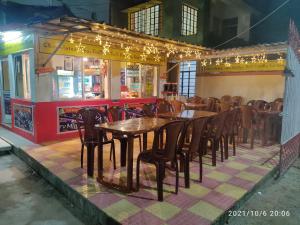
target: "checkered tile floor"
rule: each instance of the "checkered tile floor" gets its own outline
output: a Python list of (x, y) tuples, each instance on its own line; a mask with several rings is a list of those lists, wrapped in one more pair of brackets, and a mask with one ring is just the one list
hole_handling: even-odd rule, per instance
[[(253, 150), (242, 147), (237, 147), (237, 156), (232, 156), (232, 149), (230, 148), (230, 158), (223, 163), (218, 160), (216, 168), (211, 166), (211, 160), (208, 156), (204, 158), (204, 175), (202, 184), (198, 182), (198, 162), (191, 163), (191, 186), (188, 190), (184, 188), (183, 174), (180, 175), (180, 187), (178, 195), (174, 195), (175, 187), (175, 176), (174, 172), (166, 170), (166, 177), (164, 181), (164, 202), (157, 202), (155, 171), (153, 165), (141, 164), (141, 188), (139, 192), (134, 192), (127, 194), (112, 190), (97, 183), (96, 178), (87, 178), (86, 172), (86, 168), (80, 169), (80, 146), (79, 139), (75, 139), (58, 143), (54, 143), (41, 147), (31, 149), (26, 152), (30, 155), (70, 186), (111, 217), (123, 224), (137, 225), (142, 224), (149, 224), (153, 225), (166, 224), (187, 224), (191, 225), (195, 224), (199, 225), (210, 224), (214, 221), (228, 209), (238, 200), (249, 191), (267, 174), (278, 164), (278, 158), (279, 146), (275, 145), (262, 148), (257, 144)], [(104, 175), (106, 180), (117, 184), (121, 184), (125, 183), (126, 177), (126, 168), (120, 168), (119, 163), (119, 143), (116, 139), (117, 166), (117, 170), (113, 170), (112, 162), (109, 159), (109, 146), (105, 146), (104, 152), (105, 166), (106, 173)], [(135, 143), (135, 158), (140, 151), (137, 140)], [(148, 141), (148, 146), (151, 146), (151, 136)]]

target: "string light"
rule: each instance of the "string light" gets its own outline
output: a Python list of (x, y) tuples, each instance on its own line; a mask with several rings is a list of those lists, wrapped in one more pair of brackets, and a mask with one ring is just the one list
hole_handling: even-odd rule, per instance
[(82, 53), (86, 52), (85, 51), (85, 47), (86, 46), (82, 45), (82, 41), (80, 38), (79, 44), (75, 46), (77, 52)]
[(102, 36), (98, 34), (95, 38), (95, 42), (98, 42), (100, 46), (101, 44), (102, 46)]
[(110, 52), (110, 48), (111, 44), (110, 43), (106, 41), (105, 45), (103, 46), (103, 50), (102, 51), (104, 55), (106, 55)]
[(71, 35), (71, 36), (69, 40), (70, 43), (73, 44), (74, 44), (74, 40), (72, 34)]
[(147, 59), (147, 55), (143, 53), (143, 54), (140, 55), (142, 61), (146, 61)]
[(154, 56), (154, 58), (155, 62), (159, 62), (161, 58), (159, 55), (158, 55)]

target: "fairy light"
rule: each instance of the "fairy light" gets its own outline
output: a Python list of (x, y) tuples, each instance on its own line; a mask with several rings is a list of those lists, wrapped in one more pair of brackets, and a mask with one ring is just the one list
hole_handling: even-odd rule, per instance
[(95, 42), (98, 42), (100, 46), (101, 44), (102, 46), (102, 36), (98, 34), (95, 39)]
[(103, 50), (102, 51), (104, 55), (106, 55), (110, 52), (110, 48), (111, 44), (110, 43), (106, 41), (105, 45), (103, 46)]
[(146, 61), (147, 59), (147, 55), (143, 53), (143, 54), (140, 55), (142, 61)]
[(161, 58), (159, 55), (158, 55), (154, 56), (154, 58), (155, 62), (159, 62)]
[(201, 52), (200, 51), (196, 51), (194, 52), (196, 59), (200, 59), (201, 57)]
[(205, 58), (201, 63), (202, 67), (206, 67), (207, 65), (207, 60)]
[(69, 36), (71, 36), (69, 40), (70, 43), (73, 44), (74, 44), (74, 40), (72, 34)]
[(85, 51), (85, 47), (86, 46), (82, 45), (82, 39), (80, 39), (79, 44), (75, 46), (77, 52), (80, 53), (84, 53)]

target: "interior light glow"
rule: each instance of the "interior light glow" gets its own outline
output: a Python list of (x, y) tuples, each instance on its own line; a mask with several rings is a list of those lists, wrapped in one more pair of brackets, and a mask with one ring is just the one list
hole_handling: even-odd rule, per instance
[(1, 36), (2, 41), (6, 43), (13, 42), (17, 42), (22, 40), (22, 32), (18, 31), (6, 31), (8, 32), (3, 32), (0, 34)]

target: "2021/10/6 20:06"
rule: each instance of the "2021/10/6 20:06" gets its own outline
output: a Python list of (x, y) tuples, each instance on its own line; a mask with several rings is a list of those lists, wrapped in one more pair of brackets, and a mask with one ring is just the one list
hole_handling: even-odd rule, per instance
[(230, 210), (228, 213), (230, 217), (239, 217), (252, 216), (259, 217), (263, 216), (278, 217), (287, 217), (291, 215), (289, 211), (285, 210), (268, 210), (270, 211), (264, 210)]

